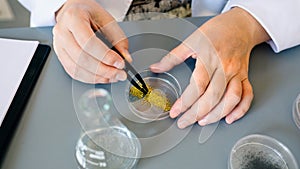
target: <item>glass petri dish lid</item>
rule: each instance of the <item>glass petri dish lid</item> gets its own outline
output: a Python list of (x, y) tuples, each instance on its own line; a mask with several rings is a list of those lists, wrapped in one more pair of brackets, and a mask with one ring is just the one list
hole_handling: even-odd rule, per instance
[(78, 168), (83, 169), (96, 169), (100, 168), (107, 169), (120, 169), (118, 168), (127, 169), (131, 169), (135, 168), (138, 161), (141, 155), (141, 146), (139, 141), (137, 137), (130, 131), (128, 129), (116, 126), (105, 128), (101, 128), (85, 132), (80, 138), (76, 146), (76, 151), (75, 155), (78, 166)]
[(148, 94), (144, 96), (139, 95), (138, 91), (129, 83), (126, 88), (126, 93), (129, 106), (130, 110), (136, 115), (141, 118), (152, 121), (165, 119), (169, 116), (169, 112), (172, 106), (179, 97), (181, 93), (181, 87), (179, 83), (175, 77), (169, 73), (166, 72), (162, 73), (154, 73), (149, 70), (143, 70), (145, 71), (139, 72), (141, 76), (144, 80), (149, 90)]
[(283, 144), (277, 140), (271, 137), (257, 134), (252, 134), (254, 135), (249, 135), (240, 139), (233, 147), (230, 154), (228, 162), (228, 169), (298, 169), (297, 162), (294, 157), (290, 150)]

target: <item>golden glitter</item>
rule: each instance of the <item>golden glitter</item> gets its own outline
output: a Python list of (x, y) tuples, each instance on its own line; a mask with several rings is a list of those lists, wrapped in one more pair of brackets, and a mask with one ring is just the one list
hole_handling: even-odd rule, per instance
[(131, 95), (143, 100), (157, 107), (162, 109), (166, 112), (170, 111), (171, 107), (171, 104), (168, 98), (162, 93), (158, 90), (156, 90), (151, 87), (147, 85), (148, 91), (149, 92), (145, 95), (135, 87), (133, 86), (131, 87), (129, 92)]

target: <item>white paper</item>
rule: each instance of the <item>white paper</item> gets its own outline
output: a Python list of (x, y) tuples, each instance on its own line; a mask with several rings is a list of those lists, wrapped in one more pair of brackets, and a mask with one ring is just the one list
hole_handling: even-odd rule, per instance
[(27, 69), (32, 58), (39, 43), (38, 41), (30, 41), (18, 40), (6, 39), (0, 38), (0, 127), (1, 125), (10, 105), (17, 90)]

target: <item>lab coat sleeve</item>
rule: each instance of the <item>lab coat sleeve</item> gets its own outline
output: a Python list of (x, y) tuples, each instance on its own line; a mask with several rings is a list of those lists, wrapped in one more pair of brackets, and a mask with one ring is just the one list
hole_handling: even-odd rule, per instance
[(31, 12), (30, 21), (30, 25), (31, 27), (44, 26), (53, 26), (55, 23), (55, 12), (63, 5), (66, 0), (53, 0), (49, 1), (39, 0), (18, 0), (21, 4)]
[(132, 2), (132, 0), (97, 0), (98, 3), (107, 11), (114, 17), (117, 22), (123, 21), (130, 6)]
[[(32, 27), (43, 26), (53, 26), (55, 23), (55, 12), (64, 4), (66, 0), (53, 0), (49, 1), (39, 0), (18, 0), (21, 4), (31, 12), (30, 22), (30, 26)], [(132, 1), (133, 0), (97, 0), (98, 3), (105, 9), (118, 21), (122, 21), (124, 18), (129, 8)]]
[(233, 7), (239, 7), (245, 10), (251, 14), (264, 28), (271, 38), (268, 42), (272, 48), (275, 52), (279, 52), (283, 50), (300, 44), (300, 0), (230, 0), (226, 5), (223, 10), (223, 12), (228, 10)]

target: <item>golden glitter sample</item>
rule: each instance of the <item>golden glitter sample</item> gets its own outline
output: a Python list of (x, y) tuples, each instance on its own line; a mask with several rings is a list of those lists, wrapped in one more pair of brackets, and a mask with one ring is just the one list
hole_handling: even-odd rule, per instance
[(145, 95), (135, 87), (133, 86), (131, 87), (129, 92), (130, 94), (131, 95), (143, 100), (157, 107), (162, 109), (166, 112), (170, 111), (171, 107), (171, 104), (168, 98), (159, 90), (154, 89), (151, 87), (147, 85), (148, 90), (149, 90), (147, 94)]

